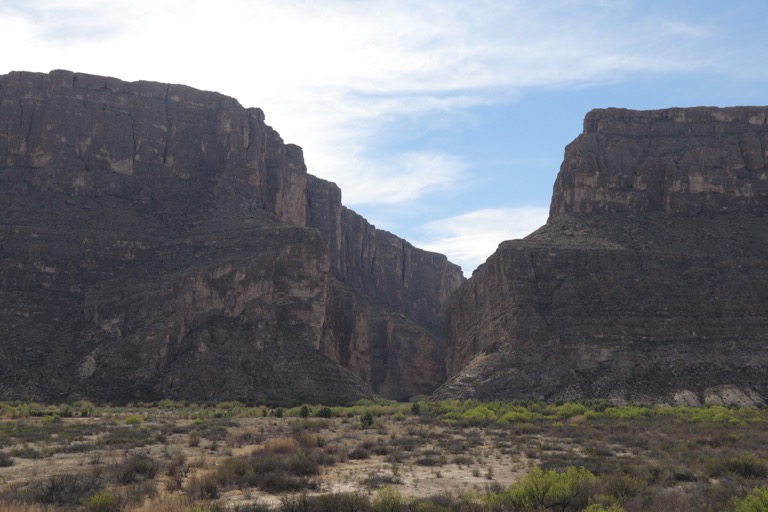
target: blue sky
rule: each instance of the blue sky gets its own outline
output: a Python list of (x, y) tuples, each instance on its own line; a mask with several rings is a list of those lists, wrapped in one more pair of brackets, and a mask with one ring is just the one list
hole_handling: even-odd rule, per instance
[(672, 106), (768, 104), (767, 2), (763, 0), (634, 1), (628, 0), (421, 0), (249, 0), (38, 0), (0, 1), (0, 74), (13, 70), (46, 71), (59, 68), (136, 80), (180, 83), (233, 96), (246, 107), (262, 107), (269, 122), (285, 140), (303, 146), (309, 172), (340, 184), (344, 202), (378, 227), (396, 233), (420, 247), (445, 253), (468, 274), (504, 240), (522, 237), (545, 222), (553, 184), (566, 145), (580, 133), (584, 116), (590, 109), (611, 106), (653, 110)]

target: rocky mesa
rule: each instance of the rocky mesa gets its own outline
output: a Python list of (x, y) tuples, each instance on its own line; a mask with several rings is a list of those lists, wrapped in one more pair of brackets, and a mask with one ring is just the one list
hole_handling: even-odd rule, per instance
[(233, 98), (180, 85), (136, 82), (59, 70), (47, 74), (15, 72), (0, 77), (0, 323), (6, 330), (0, 346), (0, 398), (51, 400), (79, 397), (100, 400), (143, 400), (163, 397), (209, 400), (349, 402), (376, 393), (397, 398), (430, 392), (445, 379), (443, 314), (448, 298), (463, 282), (461, 270), (440, 255), (419, 250), (400, 238), (378, 229), (342, 205), (339, 187), (308, 174), (300, 147), (284, 143), (258, 108), (244, 108)]
[(437, 391), (436, 397), (491, 399), (564, 399), (603, 398), (663, 401), (673, 403), (761, 403), (768, 398), (768, 226), (768, 107), (706, 108), (701, 107), (646, 111), (611, 109), (591, 111), (585, 118), (583, 133), (568, 146), (554, 189), (549, 220), (544, 227), (522, 240), (504, 242), (457, 293), (447, 313), (449, 381)]

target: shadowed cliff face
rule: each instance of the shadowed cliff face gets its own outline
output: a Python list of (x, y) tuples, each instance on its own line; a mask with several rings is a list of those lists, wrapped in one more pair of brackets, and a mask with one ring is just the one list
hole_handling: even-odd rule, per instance
[(449, 382), (438, 390), (437, 397), (568, 399), (596, 397), (693, 403), (758, 403), (768, 398), (768, 355), (764, 350), (768, 328), (768, 272), (764, 266), (768, 253), (767, 192), (768, 108), (702, 108), (641, 112), (611, 109), (594, 111), (586, 116), (584, 133), (568, 146), (554, 189), (550, 218), (546, 226), (523, 240), (505, 242), (459, 291), (449, 308), (447, 319)]
[(1, 397), (46, 399), (77, 396), (109, 400), (172, 397), (202, 399), (350, 402), (373, 391), (396, 397), (431, 391), (444, 377), (441, 313), (449, 295), (462, 281), (460, 269), (441, 256), (417, 250), (401, 239), (378, 230), (342, 206), (339, 187), (307, 174), (300, 147), (285, 144), (257, 109), (244, 109), (232, 98), (179, 85), (133, 82), (55, 70), (49, 74), (13, 73), (0, 77), (0, 321), (10, 331), (0, 346)]

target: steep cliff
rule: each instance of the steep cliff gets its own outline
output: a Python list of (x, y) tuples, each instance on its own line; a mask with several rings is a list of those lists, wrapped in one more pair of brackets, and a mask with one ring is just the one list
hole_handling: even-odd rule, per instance
[(449, 382), (439, 389), (437, 397), (568, 399), (596, 397), (692, 403), (758, 403), (768, 398), (768, 268), (768, 222), (763, 218), (768, 208), (768, 107), (674, 109), (643, 112), (614, 109), (593, 111), (586, 116), (584, 133), (568, 146), (554, 189), (549, 223), (523, 240), (505, 242), (459, 291), (448, 309)]
[(445, 370), (434, 355), (445, 353), (440, 316), (448, 296), (462, 281), (460, 269), (441, 256), (417, 250), (401, 239), (378, 230), (342, 206), (339, 188), (307, 174), (300, 147), (284, 143), (257, 108), (245, 109), (232, 98), (179, 85), (133, 82), (56, 70), (48, 74), (16, 72), (0, 77), (0, 323), (9, 330), (0, 347), (0, 397), (45, 399), (76, 396), (112, 400), (162, 397), (204, 399), (352, 401), (373, 391), (395, 396), (429, 392), (443, 379)]

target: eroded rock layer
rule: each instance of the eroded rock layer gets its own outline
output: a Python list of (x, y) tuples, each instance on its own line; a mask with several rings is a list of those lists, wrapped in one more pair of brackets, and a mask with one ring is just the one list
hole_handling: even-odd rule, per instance
[(375, 392), (397, 397), (430, 392), (444, 377), (441, 313), (449, 294), (462, 283), (461, 270), (442, 256), (417, 250), (405, 241), (377, 229), (341, 204), (341, 193), (335, 185), (308, 175), (300, 147), (284, 143), (257, 108), (245, 109), (232, 98), (179, 85), (133, 82), (56, 70), (48, 74), (13, 72), (0, 78), (0, 323), (7, 330), (0, 346), (0, 398), (56, 399), (78, 397), (113, 400), (172, 398), (348, 402)]
[(588, 113), (583, 134), (568, 146), (554, 190), (549, 223), (525, 239), (505, 242), (458, 292), (448, 311), (449, 382), (438, 390), (437, 397), (554, 399), (607, 398), (693, 403), (759, 403), (768, 398), (768, 223), (764, 216), (768, 209), (768, 108), (678, 109), (644, 112), (613, 109)]

